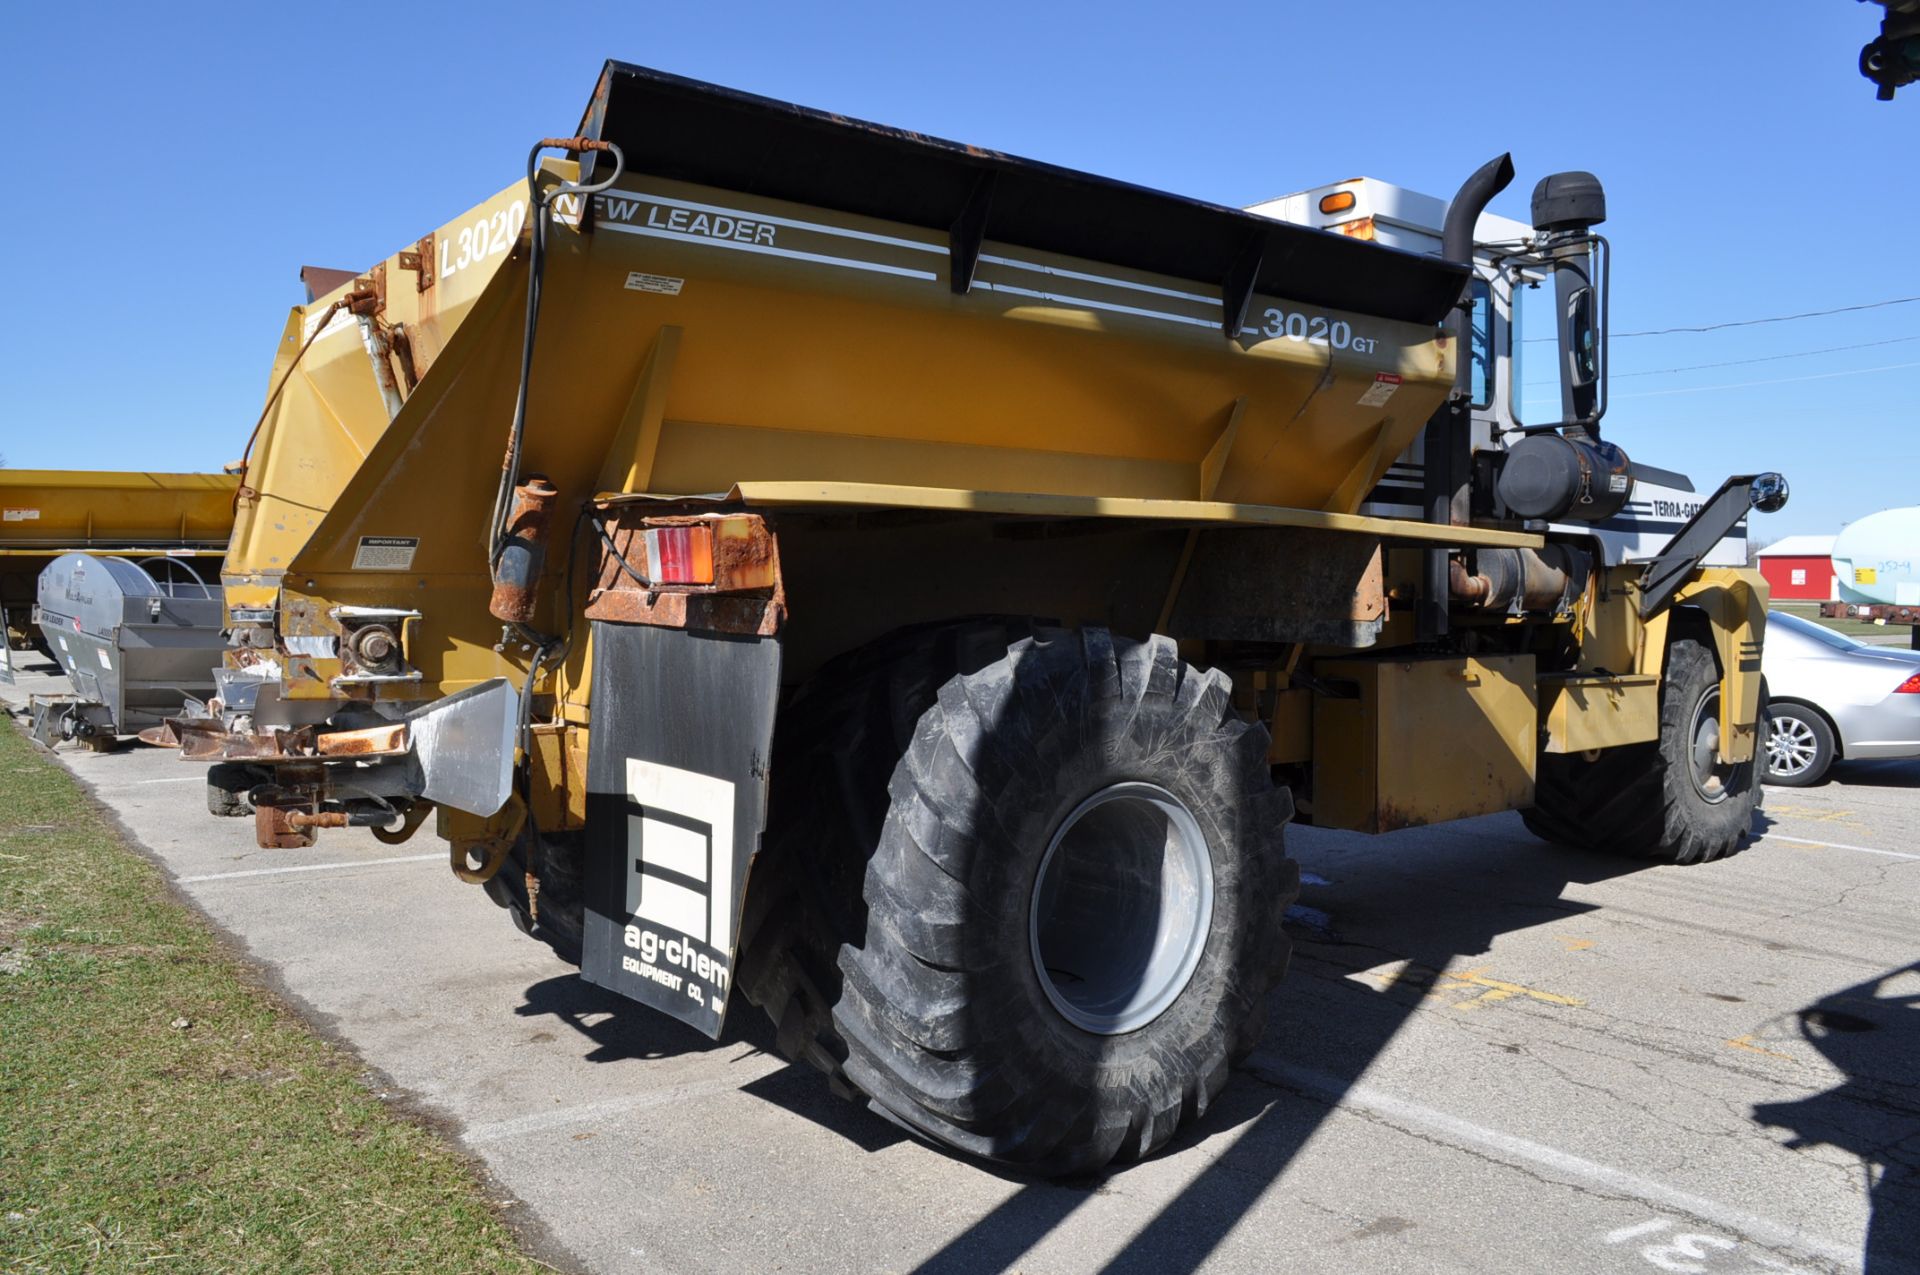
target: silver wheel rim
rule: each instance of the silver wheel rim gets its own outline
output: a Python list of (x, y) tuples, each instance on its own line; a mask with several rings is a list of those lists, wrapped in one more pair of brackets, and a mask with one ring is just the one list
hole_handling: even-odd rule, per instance
[(1696, 707), (1691, 734), (1691, 774), (1696, 791), (1711, 805), (1727, 800), (1730, 794), (1726, 781), (1731, 768), (1722, 762), (1720, 749), (1721, 737), (1719, 721), (1719, 691), (1717, 686), (1710, 686), (1702, 696)]
[(1117, 1035), (1141, 1029), (1165, 1012), (1187, 986), (1204, 950), (1214, 909), (1211, 848), (1189, 808), (1168, 791), (1150, 783), (1124, 782), (1099, 791), (1075, 808), (1054, 832), (1036, 874), (1029, 907), (1030, 952), (1041, 987), (1054, 1008), (1073, 1025), (1092, 1034)]
[(1768, 767), (1771, 774), (1777, 777), (1789, 778), (1801, 775), (1810, 770), (1818, 754), (1819, 748), (1818, 742), (1809, 724), (1798, 718), (1790, 716), (1776, 716), (1772, 720), (1767, 740)]

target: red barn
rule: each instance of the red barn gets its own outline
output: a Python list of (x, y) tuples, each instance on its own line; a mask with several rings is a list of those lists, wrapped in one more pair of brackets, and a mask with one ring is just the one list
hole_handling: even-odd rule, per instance
[(1770, 584), (1772, 600), (1833, 600), (1837, 595), (1836, 581), (1831, 559), (1835, 536), (1788, 536), (1760, 550), (1758, 554), (1759, 570)]

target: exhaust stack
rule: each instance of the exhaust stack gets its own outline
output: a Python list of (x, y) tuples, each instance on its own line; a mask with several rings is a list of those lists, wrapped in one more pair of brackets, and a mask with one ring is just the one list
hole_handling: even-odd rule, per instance
[[(1455, 386), (1447, 402), (1431, 416), (1424, 433), (1424, 481), (1423, 502), (1426, 521), (1442, 525), (1460, 525), (1468, 522), (1471, 467), (1471, 378), (1472, 286), (1470, 278), (1446, 324), (1456, 354)], [(1465, 181), (1448, 207), (1442, 230), (1443, 258), (1470, 267), (1474, 264), (1474, 230), (1480, 216), (1489, 202), (1512, 182), (1515, 172), (1510, 154), (1504, 153), (1482, 165)], [(1423, 586), (1417, 614), (1417, 630), (1422, 639), (1444, 635), (1448, 630), (1449, 571), (1447, 550), (1434, 548), (1426, 553)]]

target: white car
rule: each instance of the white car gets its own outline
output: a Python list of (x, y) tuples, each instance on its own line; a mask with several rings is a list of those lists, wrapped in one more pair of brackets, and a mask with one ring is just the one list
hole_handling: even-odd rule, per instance
[(1762, 658), (1771, 720), (1766, 746), (1766, 783), (1785, 786), (1806, 786), (1819, 782), (1835, 759), (1920, 758), (1920, 652), (1865, 644), (1800, 617), (1775, 610), (1769, 611)]

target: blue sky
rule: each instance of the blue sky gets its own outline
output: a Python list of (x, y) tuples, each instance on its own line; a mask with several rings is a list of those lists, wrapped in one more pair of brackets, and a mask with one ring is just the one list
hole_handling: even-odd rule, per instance
[[(24, 172), (1, 208), (13, 298), (0, 314), (0, 451), (14, 467), (212, 469), (237, 455), (266, 391), (270, 360), (303, 263), (362, 268), (516, 177), (531, 139), (572, 129), (604, 57), (612, 57), (1234, 205), (1363, 173), (1445, 197), (1483, 158), (1511, 148), (1521, 175), (1494, 209), (1524, 220), (1532, 182), (1553, 169), (1591, 168), (1609, 190), (1615, 332), (1707, 324), (1920, 296), (1920, 85), (1880, 104), (1854, 66), (1881, 10), (1849, 0), (1762, 0), (1758, 4), (1194, 5), (761, 5), (712, 5), (9, 5), (0, 21), (0, 136)], [(1733, 469), (1780, 468), (1794, 483), (1793, 505), (1755, 530), (1764, 537), (1834, 530), (1843, 519), (1912, 500), (1920, 461), (1920, 303), (1803, 321), (1617, 341), (1608, 433), (1640, 459), (1689, 472), (1704, 491)]]

